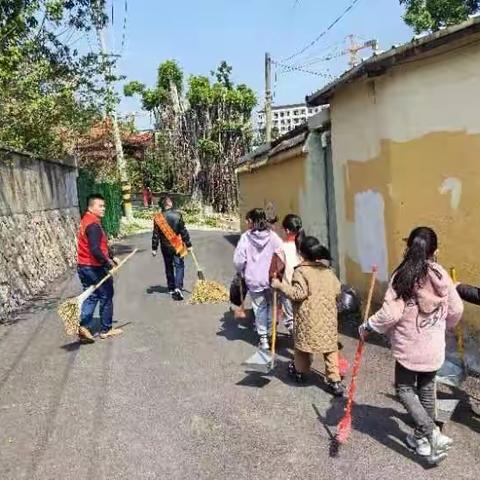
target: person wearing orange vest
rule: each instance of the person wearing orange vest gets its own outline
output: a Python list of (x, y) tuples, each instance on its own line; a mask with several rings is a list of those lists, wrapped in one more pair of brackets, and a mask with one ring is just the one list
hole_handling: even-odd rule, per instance
[(167, 196), (162, 200), (162, 212), (154, 216), (154, 226), (152, 238), (152, 255), (156, 256), (159, 244), (160, 244), (162, 255), (164, 259), (167, 282), (169, 292), (173, 300), (178, 301), (184, 300), (183, 290), (184, 284), (184, 258), (192, 245), (189, 233), (185, 226), (181, 213), (174, 209), (173, 202), (171, 198)]
[[(105, 200), (99, 193), (88, 196), (88, 209), (81, 219), (77, 242), (77, 271), (84, 290), (99, 282), (117, 262), (112, 256), (108, 246), (108, 238), (101, 225), (101, 219), (105, 214)], [(104, 339), (121, 334), (122, 330), (113, 328), (113, 301), (114, 291), (112, 277), (83, 302), (80, 317), (79, 337), (90, 342), (94, 342), (94, 337), (91, 332), (91, 324), (96, 305), (100, 305), (101, 328), (100, 333), (100, 338)]]

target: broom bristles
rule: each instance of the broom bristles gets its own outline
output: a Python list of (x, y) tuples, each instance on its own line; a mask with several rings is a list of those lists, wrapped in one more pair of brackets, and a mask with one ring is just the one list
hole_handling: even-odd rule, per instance
[(360, 339), (356, 352), (353, 367), (351, 380), (348, 391), (348, 398), (344, 416), (339, 423), (337, 427), (337, 433), (336, 438), (338, 443), (342, 444), (346, 443), (351, 433), (352, 427), (352, 411), (354, 398), (356, 391), (356, 381), (360, 369), (362, 356), (364, 347), (364, 342)]
[(352, 418), (350, 412), (346, 412), (345, 416), (342, 419), (338, 425), (336, 439), (338, 443), (342, 444), (346, 443), (350, 435), (352, 426)]
[(75, 297), (66, 300), (58, 306), (57, 312), (59, 316), (63, 322), (66, 334), (70, 336), (77, 335), (80, 321), (80, 308), (78, 303), (78, 299)]

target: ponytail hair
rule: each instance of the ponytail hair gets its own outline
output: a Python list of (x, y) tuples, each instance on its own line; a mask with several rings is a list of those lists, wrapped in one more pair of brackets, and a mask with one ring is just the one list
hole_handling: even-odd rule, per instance
[(305, 236), (300, 245), (300, 249), (299, 250), (302, 257), (306, 260), (312, 262), (319, 262), (323, 260), (331, 261), (331, 256), (329, 250), (324, 246), (320, 242), (316, 237), (310, 236)]
[(415, 295), (415, 291), (425, 280), (428, 274), (429, 266), (428, 262), (434, 255), (438, 247), (438, 241), (437, 236), (433, 229), (426, 227), (416, 227), (410, 234), (407, 241), (407, 246), (402, 263), (398, 266), (394, 273), (394, 277), (392, 282), (392, 286), (398, 297), (406, 301), (412, 299)]
[(305, 237), (305, 232), (303, 228), (301, 217), (297, 215), (293, 214), (289, 214), (284, 217), (282, 224), (282, 227), (290, 232), (295, 235), (295, 244), (298, 252), (299, 251), (301, 244)]

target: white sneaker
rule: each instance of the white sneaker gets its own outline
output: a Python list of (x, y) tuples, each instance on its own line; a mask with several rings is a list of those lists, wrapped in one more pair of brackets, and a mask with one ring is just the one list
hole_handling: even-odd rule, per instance
[(406, 441), (407, 446), (416, 452), (420, 456), (427, 457), (431, 455), (432, 449), (429, 441), (427, 437), (418, 438), (411, 434), (407, 436)]
[(260, 337), (260, 341), (259, 345), (260, 349), (265, 350), (269, 350), (270, 348), (267, 335), (261, 335)]
[(442, 434), (439, 428), (437, 426), (432, 433), (431, 437), (430, 437), (429, 441), (431, 448), (431, 456), (437, 457), (446, 452), (450, 449), (453, 444), (453, 440), (447, 436)]

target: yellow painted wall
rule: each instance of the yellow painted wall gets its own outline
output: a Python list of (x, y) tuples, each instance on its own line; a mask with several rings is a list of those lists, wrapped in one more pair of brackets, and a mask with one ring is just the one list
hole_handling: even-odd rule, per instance
[[(398, 66), (378, 78), (356, 82), (337, 93), (331, 101), (332, 142), (337, 208), (338, 235), (342, 275), (350, 282), (365, 290), (368, 279), (368, 260), (387, 258), (380, 279), (383, 283), (401, 258), (404, 246), (402, 240), (414, 226), (430, 225), (438, 232), (440, 244), (440, 261), (445, 267), (456, 266), (460, 280), (480, 284), (480, 278), (480, 89), (480, 43), (418, 61)], [(480, 330), (480, 310), (467, 307), (466, 320)], [(378, 218), (383, 218), (383, 234), (369, 237), (368, 231), (378, 231)]]
[(239, 186), (241, 223), (242, 231), (244, 228), (244, 221), (246, 213), (253, 208), (264, 208), (268, 202), (272, 202), (276, 209), (276, 212), (280, 220), (288, 213), (298, 213), (300, 210), (300, 195), (304, 188), (305, 174), (305, 155), (298, 155), (298, 156), (285, 160), (279, 163), (273, 163), (238, 175)]

